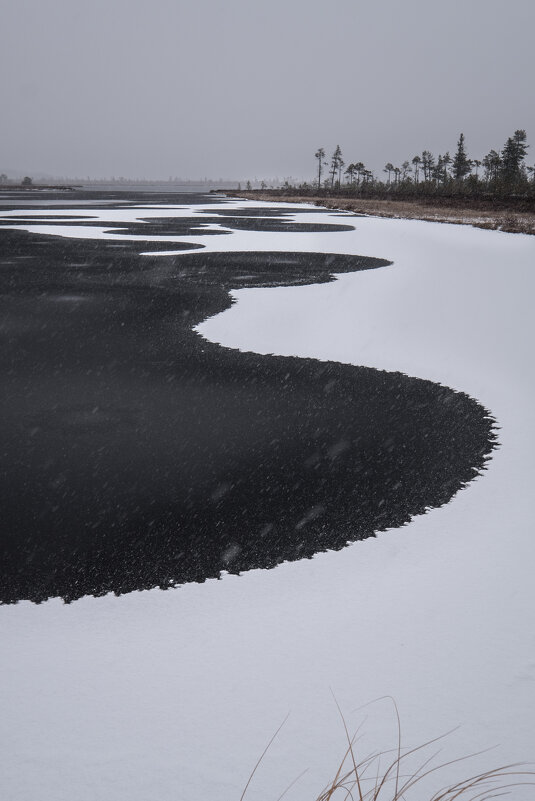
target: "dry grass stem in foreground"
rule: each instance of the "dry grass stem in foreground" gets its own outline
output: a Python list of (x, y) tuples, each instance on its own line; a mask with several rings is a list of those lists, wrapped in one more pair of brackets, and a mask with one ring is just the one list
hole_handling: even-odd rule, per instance
[[(425, 760), (414, 770), (404, 773), (404, 759), (431, 745), (435, 740), (431, 740), (416, 748), (387, 760), (386, 770), (380, 763), (390, 752), (383, 752), (372, 755), (359, 762), (356, 761), (352, 740), (348, 748), (333, 780), (316, 799), (316, 801), (328, 801), (339, 791), (343, 791), (345, 798), (350, 798), (354, 801), (375, 801), (380, 798), (386, 801), (408, 801), (410, 792), (426, 777), (458, 762), (477, 756), (477, 754), (433, 765), (438, 755), (437, 751)], [(535, 785), (535, 781), (528, 779), (535, 776), (532, 771), (522, 771), (522, 764), (518, 763), (498, 767), (470, 776), (463, 780), (441, 788), (428, 797), (428, 801), (453, 801), (458, 798), (464, 801), (481, 801), (509, 794), (512, 788), (527, 785)], [(348, 771), (345, 767), (350, 756), (351, 764)]]
[[(396, 748), (374, 753), (359, 761), (355, 745), (359, 729), (351, 737), (346, 722), (338, 703), (335, 699), (343, 724), (347, 740), (347, 747), (333, 779), (314, 801), (331, 801), (335, 795), (343, 801), (445, 801), (485, 801), (510, 794), (513, 789), (525, 786), (535, 786), (535, 771), (526, 769), (527, 763), (516, 763), (499, 766), (473, 775), (449, 785), (440, 784), (440, 788), (431, 794), (427, 791), (422, 797), (420, 782), (455, 764), (475, 758), (486, 752), (478, 752), (443, 762), (438, 760), (440, 749), (429, 754), (430, 747), (449, 736), (452, 731), (412, 748), (402, 748), (400, 717), (394, 701), (397, 720), (398, 739)], [(257, 769), (285, 722), (286, 718), (270, 740), (251, 773), (240, 799), (242, 801)], [(277, 800), (282, 799), (306, 771), (304, 771), (287, 787)]]

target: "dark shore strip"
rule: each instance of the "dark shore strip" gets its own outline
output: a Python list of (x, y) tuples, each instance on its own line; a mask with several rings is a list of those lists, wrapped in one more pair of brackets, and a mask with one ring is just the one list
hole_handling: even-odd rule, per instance
[(81, 188), (80, 185), (32, 184), (28, 185), (22, 184), (0, 184), (0, 193), (15, 192), (44, 191), (58, 192), (63, 191), (61, 192), (69, 191), (67, 192), (75, 191)]
[(463, 200), (454, 198), (446, 200), (437, 198), (421, 199), (379, 199), (363, 197), (350, 197), (346, 194), (312, 195), (286, 194), (284, 190), (257, 190), (234, 192), (228, 190), (226, 196), (254, 200), (294, 203), (311, 203), (328, 209), (349, 211), (359, 215), (392, 218), (416, 219), (427, 221), (471, 225), (482, 229), (499, 230), (511, 233), (535, 234), (535, 210), (527, 208), (525, 203), (518, 203), (503, 201)]

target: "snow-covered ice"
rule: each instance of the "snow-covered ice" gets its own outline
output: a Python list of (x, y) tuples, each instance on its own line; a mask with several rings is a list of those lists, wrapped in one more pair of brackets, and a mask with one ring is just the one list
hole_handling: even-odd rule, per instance
[[(38, 606), (26, 602), (0, 609), (1, 655), (2, 798), (20, 801), (146, 801), (154, 799), (237, 798), (267, 741), (289, 711), (290, 717), (258, 770), (246, 796), (253, 801), (274, 800), (303, 769), (310, 768), (287, 796), (299, 801), (314, 798), (335, 771), (346, 741), (329, 688), (335, 692), (351, 727), (362, 719), (361, 705), (387, 693), (396, 699), (402, 719), (404, 744), (414, 745), (461, 724), (461, 728), (444, 747), (449, 757), (500, 744), (475, 767), (535, 758), (535, 600), (532, 489), (535, 477), (532, 413), (535, 272), (535, 238), (459, 226), (373, 218), (353, 218), (356, 231), (314, 234), (235, 232), (227, 236), (183, 237), (214, 250), (320, 250), (387, 258), (393, 266), (340, 276), (334, 283), (303, 287), (239, 290), (234, 307), (198, 327), (203, 336), (228, 346), (265, 353), (300, 355), (393, 370), (442, 383), (476, 397), (498, 419), (500, 445), (485, 472), (447, 505), (415, 519), (409, 525), (316, 558), (172, 589), (84, 599), (67, 606), (57, 599)], [(396, 745), (393, 712), (382, 702), (370, 708), (360, 753)], [(460, 764), (444, 775), (445, 783), (467, 775), (471, 767)], [(148, 217), (147, 210), (128, 209), (124, 214)], [(287, 207), (292, 219), (299, 220), (299, 206)], [(99, 210), (104, 226), (114, 210)], [(317, 213), (323, 223), (341, 217)], [(514, 798), (532, 797), (528, 787)]]

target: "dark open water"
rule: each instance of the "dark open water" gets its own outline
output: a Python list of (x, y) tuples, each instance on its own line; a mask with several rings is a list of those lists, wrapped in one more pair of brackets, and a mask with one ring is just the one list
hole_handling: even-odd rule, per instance
[[(202, 340), (192, 329), (205, 318), (230, 307), (230, 289), (331, 281), (334, 273), (382, 268), (385, 260), (320, 253), (194, 253), (161, 257), (139, 256), (147, 246), (139, 243), (68, 239), (9, 230), (0, 227), (1, 520), (1, 602), (60, 596), (69, 602), (86, 594), (119, 593), (198, 580), (307, 557), (406, 523), (415, 515), (445, 503), (482, 469), (495, 441), (489, 413), (465, 394), (405, 375), (317, 360), (240, 353)], [(39, 195), (33, 202), (44, 214), (65, 200), (108, 206), (136, 203), (215, 203), (214, 195), (83, 192)], [(277, 231), (321, 230), (322, 226), (295, 225), (275, 210), (252, 218), (220, 205), (225, 227)], [(199, 224), (199, 218), (159, 219), (146, 223), (116, 224), (130, 233), (183, 235)], [(151, 243), (150, 250), (168, 250), (170, 245)], [(212, 209), (205, 222), (222, 221)]]

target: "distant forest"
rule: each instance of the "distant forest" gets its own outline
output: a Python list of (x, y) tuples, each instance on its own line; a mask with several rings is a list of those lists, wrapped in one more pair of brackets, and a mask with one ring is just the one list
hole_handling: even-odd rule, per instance
[(282, 190), (297, 190), (302, 194), (338, 194), (374, 197), (383, 196), (395, 196), (401, 198), (434, 196), (505, 197), (535, 197), (535, 166), (526, 166), (525, 161), (528, 149), (526, 131), (519, 128), (505, 143), (499, 151), (493, 149), (480, 160), (470, 158), (467, 152), (464, 134), (460, 134), (454, 156), (447, 152), (436, 156), (428, 149), (397, 166), (388, 161), (385, 165), (380, 179), (360, 161), (346, 164), (339, 144), (328, 160), (323, 146), (316, 151), (316, 180), (294, 186), (286, 182)]

